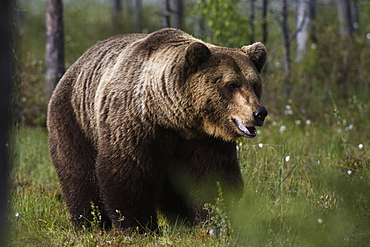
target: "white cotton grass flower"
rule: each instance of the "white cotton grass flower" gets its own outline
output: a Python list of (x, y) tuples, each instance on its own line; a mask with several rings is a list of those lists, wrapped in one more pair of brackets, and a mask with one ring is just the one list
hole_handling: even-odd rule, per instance
[(211, 227), (209, 230), (209, 234), (213, 237), (218, 238), (221, 232), (221, 228), (216, 226), (215, 227)]
[(311, 120), (309, 119), (306, 120), (306, 125), (310, 125), (311, 124)]
[(298, 119), (299, 120), (295, 120), (295, 124), (297, 125), (299, 125), (303, 122), (302, 121)]
[(364, 145), (363, 144), (359, 144), (358, 147), (359, 149), (363, 149)]
[(257, 134), (259, 135), (263, 132), (261, 130), (257, 130)]
[(348, 131), (353, 129), (353, 125), (351, 123), (349, 126), (345, 127), (345, 131)]
[(285, 107), (285, 112), (284, 110), (285, 115), (293, 115), (293, 111), (291, 105), (287, 104)]
[(284, 114), (287, 115), (293, 115), (293, 110), (289, 109), (288, 109), (284, 111)]
[(18, 218), (20, 215), (19, 211), (18, 213), (17, 211), (15, 214), (15, 218), (16, 216)]
[(285, 157), (285, 161), (288, 162), (290, 160), (290, 156), (289, 155)]
[(352, 170), (348, 170), (347, 173), (349, 175), (353, 174), (352, 173)]
[(282, 133), (286, 130), (286, 126), (285, 125), (281, 125), (283, 126), (280, 126), (279, 132)]
[(259, 143), (258, 146), (261, 148), (263, 148), (264, 144), (263, 143)]
[(323, 223), (323, 219), (320, 218), (317, 220), (319, 224), (322, 224)]

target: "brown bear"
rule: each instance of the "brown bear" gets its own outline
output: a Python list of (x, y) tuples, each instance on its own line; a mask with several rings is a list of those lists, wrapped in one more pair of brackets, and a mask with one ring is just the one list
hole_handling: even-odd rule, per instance
[(112, 37), (93, 46), (72, 65), (57, 85), (49, 104), (47, 122), (50, 152), (71, 217), (75, 224), (89, 226), (92, 220), (92, 204), (100, 210), (102, 227), (110, 227), (112, 222), (121, 229), (137, 226), (152, 229), (157, 228), (157, 214), (158, 210), (171, 221), (182, 218), (192, 222), (201, 220), (204, 214), (203, 203), (212, 201), (215, 194), (214, 188), (217, 181), (237, 193), (241, 192), (243, 185), (240, 168), (238, 163), (235, 140), (239, 137), (256, 137), (255, 125), (261, 127), (268, 112), (260, 102), (262, 85), (259, 75), (266, 61), (267, 51), (263, 44), (257, 43), (237, 49), (216, 46), (203, 42), (177, 29), (164, 29), (150, 34), (134, 34)]

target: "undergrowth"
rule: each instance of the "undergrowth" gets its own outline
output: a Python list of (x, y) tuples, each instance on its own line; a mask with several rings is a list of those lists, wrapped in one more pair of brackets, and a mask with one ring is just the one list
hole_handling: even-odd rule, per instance
[[(369, 139), (362, 134), (368, 127), (358, 125), (346, 129), (346, 125), (337, 127), (333, 109), (331, 113), (333, 124), (329, 129), (326, 124), (318, 122), (298, 122), (288, 117), (277, 122), (270, 122), (260, 129), (258, 137), (252, 140), (240, 139), (238, 144), (239, 156), (245, 187), (243, 199), (233, 202), (231, 208), (226, 208), (222, 188), (219, 186), (219, 197), (214, 204), (205, 205), (211, 218), (203, 224), (192, 228), (179, 224), (171, 227), (164, 218), (160, 217), (160, 233), (146, 234), (122, 232), (116, 229), (109, 231), (100, 231), (97, 227), (89, 231), (73, 231), (56, 176), (48, 155), (46, 129), (39, 127), (20, 127), (13, 130), (14, 162), (12, 177), (11, 196), (12, 200), (9, 216), (11, 226), (10, 245), (17, 246), (25, 243), (29, 246), (60, 245), (71, 245), (84, 246), (89, 245), (118, 246), (127, 245), (172, 246), (176, 245), (209, 246), (215, 245), (220, 246), (230, 245), (237, 246), (326, 246), (361, 245), (370, 240), (369, 222), (370, 218), (369, 200), (370, 196), (369, 168), (370, 162)], [(344, 108), (335, 114), (342, 114), (341, 121), (346, 120)], [(99, 225), (99, 215), (95, 214), (96, 225)]]

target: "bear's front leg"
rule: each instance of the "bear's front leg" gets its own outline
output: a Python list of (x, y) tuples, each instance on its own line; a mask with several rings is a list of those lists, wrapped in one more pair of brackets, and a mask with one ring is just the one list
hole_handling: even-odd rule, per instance
[(191, 140), (183, 140), (180, 145), (179, 150), (179, 157), (188, 165), (189, 174), (192, 178), (193, 181), (188, 189), (188, 198), (191, 198), (191, 203), (194, 214), (194, 222), (202, 222), (206, 217), (207, 212), (204, 209), (204, 203), (214, 203), (216, 198), (219, 196), (217, 183), (220, 184), (224, 193), (225, 198), (232, 198), (237, 199), (242, 196), (243, 186), (243, 182), (239, 164), (237, 159), (236, 146), (236, 142), (226, 142), (220, 139), (208, 137)]
[(156, 183), (157, 178), (155, 172), (150, 170), (150, 166), (143, 166), (132, 159), (126, 158), (125, 159), (119, 158), (114, 159), (111, 157), (106, 159), (99, 156), (97, 162), (97, 175), (102, 199), (106, 212), (108, 212), (108, 216), (117, 227), (123, 230), (130, 228), (134, 229), (138, 227), (142, 230), (155, 230), (158, 226), (157, 222), (156, 207), (157, 188)]

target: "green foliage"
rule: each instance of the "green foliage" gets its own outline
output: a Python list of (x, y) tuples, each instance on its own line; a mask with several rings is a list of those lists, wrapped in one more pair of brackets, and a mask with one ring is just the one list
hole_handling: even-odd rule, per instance
[(199, 8), (196, 12), (200, 14), (202, 18), (207, 24), (210, 29), (210, 36), (203, 37), (208, 41), (214, 44), (225, 46), (234, 47), (243, 46), (248, 37), (248, 30), (245, 28), (240, 28), (248, 25), (248, 19), (243, 15), (238, 12), (238, 8), (240, 4), (240, 0), (197, 0), (198, 4), (197, 7)]
[(212, 236), (217, 237), (221, 236), (226, 239), (227, 239), (232, 232), (231, 221), (230, 223), (229, 214), (230, 213), (227, 209), (225, 200), (222, 188), (219, 182), (217, 182), (218, 196), (214, 204), (208, 203), (204, 204), (204, 208), (208, 213), (208, 217), (207, 224), (209, 231)]
[(92, 202), (91, 203), (91, 208), (92, 222), (90, 222), (91, 226), (94, 228), (99, 228), (101, 225), (101, 215), (99, 207)]
[(45, 72), (44, 61), (33, 57), (31, 53), (26, 53), (22, 59), (22, 63), (18, 63), (18, 72), (15, 79), (14, 98), (15, 98), (14, 105), (14, 116), (17, 122), (28, 125), (42, 126), (45, 125), (47, 104), (46, 100), (45, 85), (43, 82), (45, 81)]

